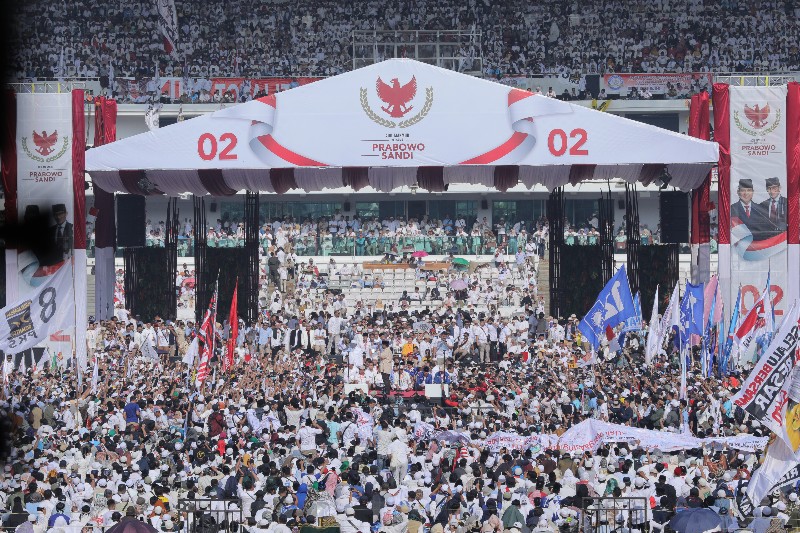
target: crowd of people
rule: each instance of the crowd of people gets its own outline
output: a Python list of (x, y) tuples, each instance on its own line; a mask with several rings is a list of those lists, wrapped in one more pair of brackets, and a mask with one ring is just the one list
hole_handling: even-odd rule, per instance
[[(474, 59), (481, 56), (486, 77), (541, 75), (579, 79), (582, 75), (627, 72), (735, 72), (796, 71), (800, 69), (800, 8), (793, 2), (778, 0), (741, 1), (667, 0), (631, 4), (614, 0), (599, 2), (548, 0), (540, 2), (473, 0), (467, 2), (410, 0), (389, 4), (372, 0), (355, 4), (318, 0), (293, 3), (271, 2), (255, 5), (237, 0), (214, 6), (183, 0), (176, 0), (178, 30), (176, 54), (165, 55), (154, 2), (101, 3), (94, 0), (76, 0), (68, 3), (20, 2), (14, 8), (18, 23), (14, 25), (16, 47), (13, 68), (18, 78), (99, 77), (107, 83), (110, 75), (137, 78), (152, 77), (158, 64), (161, 76), (189, 77), (332, 76), (352, 69), (353, 61), (352, 30), (462, 30), (476, 33), (475, 42), (455, 43), (457, 60), (451, 67), (468, 71), (477, 67)], [(394, 46), (384, 49), (382, 42), (396, 38), (388, 35), (354, 53), (374, 60), (394, 56)], [(397, 52), (400, 57), (414, 57), (411, 45)]]
[[(0, 475), (0, 499), (4, 527), (22, 532), (103, 531), (124, 520), (139, 519), (162, 531), (312, 533), (332, 526), (342, 532), (422, 533), (599, 531), (659, 531), (676, 513), (706, 507), (718, 516), (722, 531), (733, 531), (748, 522), (753, 532), (778, 531), (800, 520), (800, 507), (794, 486), (774, 492), (751, 513), (741, 505), (745, 486), (764, 452), (717, 446), (666, 452), (629, 443), (598, 442), (575, 451), (537, 443), (536, 436), (559, 437), (587, 419), (696, 437), (759, 436), (770, 432), (730, 401), (748, 370), (705, 376), (695, 360), (688, 375), (686, 398), (680, 398), (680, 362), (671, 340), (649, 365), (642, 356), (648, 325), (628, 333), (621, 349), (604, 340), (593, 365), (582, 365), (587, 345), (577, 327), (579, 317), (549, 317), (535, 286), (541, 261), (536, 255), (515, 265), (516, 276), (508, 278), (467, 270), (434, 285), (442, 299), (431, 298), (423, 278), (426, 306), (405, 307), (406, 293), (379, 306), (355, 300), (350, 291), (301, 286), (301, 276), (317, 270), (312, 260), (302, 265), (272, 252), (267, 263), (257, 319), (239, 319), (235, 338), (226, 317), (217, 316), (215, 348), (205, 380), (199, 384), (198, 322), (134, 316), (125, 307), (121, 293), (114, 317), (88, 324), (85, 372), (67, 358), (41, 361), (26, 368), (10, 357), (3, 367), (5, 382), (1, 406), (12, 422), (15, 451)], [(518, 291), (516, 300), (498, 303), (487, 294)], [(273, 265), (287, 270), (288, 284), (271, 273)], [(498, 431), (514, 438), (493, 441)], [(504, 269), (503, 261), (488, 268)]]

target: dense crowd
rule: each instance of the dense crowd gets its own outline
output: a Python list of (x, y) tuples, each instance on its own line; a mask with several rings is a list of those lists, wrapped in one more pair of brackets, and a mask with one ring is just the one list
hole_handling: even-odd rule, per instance
[[(742, 491), (764, 452), (714, 446), (667, 453), (629, 443), (600, 443), (573, 452), (528, 440), (543, 435), (563, 436), (586, 419), (703, 438), (770, 433), (730, 401), (748, 369), (721, 376), (716, 369), (705, 378), (696, 359), (689, 373), (686, 399), (680, 399), (679, 357), (669, 340), (651, 364), (644, 363), (643, 348), (648, 327), (629, 332), (620, 348), (604, 340), (593, 365), (582, 364), (587, 346), (577, 328), (578, 318), (546, 316), (543, 299), (536, 296), (537, 254), (514, 265), (515, 277), (483, 276), (480, 270), (451, 272), (434, 285), (441, 298), (431, 298), (427, 278), (420, 279), (428, 306), (408, 306), (410, 295), (367, 307), (348, 292), (301, 285), (302, 276), (317, 272), (313, 260), (301, 265), (271, 252), (266, 268), (257, 320), (239, 320), (230, 357), (227, 351), (232, 325), (217, 315), (215, 350), (206, 382), (198, 385), (197, 322), (132, 316), (120, 297), (114, 318), (90, 324), (87, 334), (88, 363), (78, 380), (75, 361), (45, 359), (25, 368), (11, 357), (3, 366), (5, 381), (3, 407), (12, 417), (16, 452), (0, 475), (0, 504), (5, 527), (23, 532), (101, 531), (124, 520), (139, 519), (162, 531), (309, 533), (336, 526), (341, 532), (434, 533), (569, 531), (644, 531), (660, 529), (677, 513), (705, 507), (719, 519), (721, 531), (735, 531), (742, 520), (756, 532), (777, 531), (800, 518), (794, 487), (774, 492), (750, 514), (740, 508)], [(518, 295), (505, 302), (486, 296), (509, 291)], [(517, 437), (494, 443), (490, 437), (500, 431)], [(286, 280), (275, 271), (286, 268)], [(503, 261), (489, 267), (503, 270)]]
[[(70, 2), (17, 2), (14, 8), (19, 20), (14, 26), (17, 47), (13, 69), (19, 78), (73, 76), (108, 78), (111, 69), (116, 76), (150, 77), (158, 63), (161, 76), (191, 77), (240, 76), (332, 76), (352, 69), (353, 62), (352, 30), (460, 30), (480, 32), (480, 42), (458, 43), (454, 68), (467, 71), (477, 67), (473, 59), (482, 56), (485, 75), (498, 78), (516, 75), (546, 75), (578, 79), (582, 74), (625, 72), (732, 72), (795, 71), (800, 70), (800, 5), (784, 0), (741, 1), (667, 0), (648, 2), (546, 0), (541, 2), (473, 0), (468, 2), (408, 0), (392, 3), (369, 1), (352, 4), (321, 0), (290, 3), (274, 2), (254, 4), (236, 0), (212, 6), (199, 2), (176, 0), (179, 31), (176, 55), (165, 55), (153, 2), (102, 3), (95, 0), (77, 0)], [(355, 53), (373, 60), (392, 56), (380, 44), (388, 37)], [(400, 49), (400, 57), (413, 56), (413, 51)]]

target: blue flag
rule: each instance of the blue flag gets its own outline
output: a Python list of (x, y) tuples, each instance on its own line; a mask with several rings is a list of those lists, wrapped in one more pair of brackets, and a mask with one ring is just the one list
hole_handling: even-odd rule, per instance
[(702, 336), (705, 328), (703, 317), (704, 311), (704, 291), (703, 284), (695, 285), (687, 282), (684, 295), (680, 305), (680, 317), (679, 326), (680, 342), (684, 345), (688, 345), (692, 334)]
[[(607, 327), (613, 328), (622, 322), (635, 315), (633, 300), (625, 268), (623, 265), (610, 280), (599, 294), (596, 302), (586, 314), (580, 323), (578, 329), (592, 346), (596, 349), (605, 333)], [(702, 321), (702, 302), (700, 315)]]
[(637, 292), (633, 299), (634, 311), (634, 316), (626, 319), (625, 324), (622, 331), (625, 332), (633, 331), (637, 332), (641, 330), (642, 322), (642, 317), (640, 299), (640, 294), (641, 293)]
[(737, 294), (737, 300), (732, 314), (730, 320), (729, 328), (722, 353), (721, 371), (722, 375), (727, 375), (727, 371), (729, 364), (729, 360), (733, 347), (735, 333), (738, 326), (740, 310), (741, 290)]

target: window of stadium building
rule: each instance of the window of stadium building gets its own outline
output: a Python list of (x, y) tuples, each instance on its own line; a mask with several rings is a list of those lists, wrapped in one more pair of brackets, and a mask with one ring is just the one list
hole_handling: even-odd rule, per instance
[[(341, 202), (264, 202), (260, 204), (259, 218), (262, 223), (268, 221), (290, 217), (299, 222), (307, 218), (316, 219), (322, 217), (332, 217), (337, 211), (341, 212), (343, 206)], [(244, 219), (244, 202), (221, 202), (221, 220), (231, 220), (236, 221)]]
[(437, 200), (428, 202), (428, 214), (431, 219), (443, 220), (448, 217), (464, 218), (468, 228), (472, 226), (477, 217), (478, 211), (478, 201), (472, 200)]
[(376, 218), (380, 220), (384, 220), (393, 217), (405, 217), (405, 202), (401, 201), (382, 201), (380, 202), (356, 202), (356, 213), (362, 220)]
[(542, 199), (540, 200), (531, 200), (519, 201), (499, 200), (493, 202), (492, 211), (492, 222), (494, 226), (499, 225), (502, 221), (506, 224), (514, 224), (518, 222), (529, 224), (537, 220), (546, 215), (546, 200)]
[(565, 208), (567, 220), (573, 227), (580, 227), (587, 226), (590, 220), (598, 214), (597, 199), (593, 200), (567, 200), (565, 203)]

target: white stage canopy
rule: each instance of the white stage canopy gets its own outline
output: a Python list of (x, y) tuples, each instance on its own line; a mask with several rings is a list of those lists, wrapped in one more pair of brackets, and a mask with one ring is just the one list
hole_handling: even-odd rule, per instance
[(394, 59), (108, 144), (86, 152), (86, 168), (97, 186), (112, 192), (177, 195), (182, 193), (228, 195), (244, 190), (283, 193), (295, 189), (308, 192), (345, 186), (358, 190), (366, 186), (385, 192), (414, 184), (431, 191), (440, 191), (450, 183), (481, 184), (504, 191), (522, 182), (527, 188), (541, 183), (549, 189), (592, 179), (620, 178), (630, 182), (652, 183), (667, 171), (672, 177), (670, 185), (686, 191), (698, 187), (718, 159), (718, 145), (555, 99), (410, 60)]

